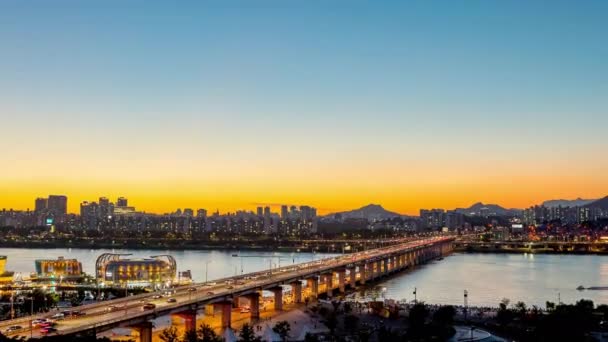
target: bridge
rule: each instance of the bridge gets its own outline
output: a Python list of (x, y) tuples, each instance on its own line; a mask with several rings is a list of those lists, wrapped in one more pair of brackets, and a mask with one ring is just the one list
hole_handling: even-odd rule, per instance
[[(454, 237), (435, 237), (401, 243), (391, 246), (257, 272), (177, 288), (175, 293), (170, 296), (175, 300), (170, 302), (158, 293), (149, 293), (91, 304), (75, 308), (84, 315), (58, 322), (56, 334), (63, 335), (86, 333), (97, 333), (119, 327), (127, 327), (139, 331), (140, 342), (151, 342), (153, 327), (151, 321), (157, 317), (169, 315), (182, 318), (187, 329), (195, 329), (197, 312), (202, 308), (207, 315), (220, 313), (222, 330), (231, 326), (232, 308), (241, 301), (248, 302), (250, 309), (250, 319), (254, 322), (260, 318), (260, 303), (261, 291), (270, 291), (274, 296), (273, 306), (275, 311), (281, 311), (283, 307), (284, 286), (289, 286), (293, 302), (300, 303), (306, 298), (313, 301), (320, 295), (333, 296), (334, 292), (345, 293), (347, 288), (355, 289), (359, 285), (364, 285), (386, 275), (398, 272), (450, 253)], [(32, 319), (52, 317), (53, 313), (39, 315), (0, 322), (0, 330), (5, 331), (7, 327), (19, 325), (25, 327), (9, 334), (23, 336), (40, 336), (40, 332), (33, 329), (31, 325)], [(144, 304), (154, 304), (145, 309)]]

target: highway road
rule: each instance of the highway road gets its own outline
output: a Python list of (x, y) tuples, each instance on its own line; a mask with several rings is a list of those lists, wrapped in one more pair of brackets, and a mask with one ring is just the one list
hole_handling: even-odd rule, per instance
[[(123, 298), (105, 301), (73, 308), (84, 315), (56, 321), (57, 334), (67, 334), (94, 328), (99, 331), (121, 322), (148, 316), (152, 313), (174, 309), (178, 310), (193, 304), (208, 303), (237, 294), (251, 292), (295, 279), (303, 279), (304, 277), (363, 262), (379, 259), (396, 252), (402, 252), (424, 246), (429, 246), (438, 242), (453, 239), (449, 237), (435, 237), (420, 240), (404, 242), (396, 245), (328, 258), (257, 272), (180, 287), (174, 289), (175, 293), (167, 297), (160, 292), (149, 293)], [(11, 326), (20, 325), (23, 329), (6, 334), (10, 336), (30, 336), (37, 337), (41, 336), (40, 329), (36, 327), (30, 331), (30, 317), (0, 322), (0, 331), (4, 332)], [(60, 311), (51, 312), (34, 316), (33, 319), (42, 318), (49, 318)], [(144, 303), (152, 303), (157, 306), (152, 310), (143, 310)], [(176, 302), (168, 302), (168, 298), (173, 298)]]

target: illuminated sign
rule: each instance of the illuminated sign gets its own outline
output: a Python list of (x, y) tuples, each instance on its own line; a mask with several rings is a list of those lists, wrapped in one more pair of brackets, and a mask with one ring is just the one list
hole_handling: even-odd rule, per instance
[(53, 218), (47, 218), (46, 221), (46, 225), (49, 226), (53, 224)]

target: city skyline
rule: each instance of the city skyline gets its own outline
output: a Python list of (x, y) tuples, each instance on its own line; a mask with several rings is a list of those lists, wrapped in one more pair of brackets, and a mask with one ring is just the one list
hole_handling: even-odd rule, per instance
[(608, 9), (605, 1), (585, 1), (574, 6), (557, 2), (519, 3), (470, 2), (466, 5), (425, 2), (389, 2), (381, 6), (367, 2), (271, 1), (255, 4), (241, 0), (230, 4), (186, 2), (180, 6), (158, 3), (143, 7), (114, 0), (95, 5), (60, 0), (52, 2), (3, 2), (0, 6), (0, 33), (3, 61), (0, 66), (0, 112), (4, 129), (0, 137), (4, 158), (0, 180), (0, 207), (23, 209), (33, 206), (32, 199), (42, 194), (65, 193), (70, 197), (69, 212), (77, 212), (78, 204), (102, 192), (112, 199), (125, 193), (148, 212), (165, 212), (180, 207), (205, 207), (228, 212), (257, 202), (280, 203), (311, 203), (323, 213), (352, 209), (374, 202), (402, 214), (416, 215), (420, 208), (456, 208), (480, 201), (521, 208), (556, 198), (599, 198), (608, 193), (608, 159), (602, 157), (607, 149), (608, 103), (608, 45), (602, 43), (608, 26), (603, 15)]
[[(0, 204), (0, 210), (34, 211), (38, 206), (39, 201), (42, 200), (45, 207), (48, 205), (48, 197), (66, 197), (67, 209), (67, 214), (78, 214), (82, 211), (82, 206), (103, 201), (117, 207), (125, 207), (128, 200), (129, 208), (133, 208), (133, 211), (151, 214), (169, 214), (174, 213), (178, 210), (182, 210), (187, 209), (195, 211), (201, 209), (207, 213), (212, 214), (217, 211), (222, 215), (240, 212), (244, 211), (253, 213), (267, 207), (275, 214), (280, 213), (283, 207), (311, 207), (321, 215), (333, 214), (345, 211), (355, 210), (372, 205), (378, 205), (390, 212), (394, 212), (406, 216), (419, 216), (421, 210), (432, 209), (452, 210), (468, 208), (472, 205), (480, 204), (489, 205), (498, 205), (507, 210), (512, 209), (524, 210), (536, 206), (542, 206), (544, 202), (555, 201), (565, 201), (586, 200), (585, 203), (591, 203), (608, 197), (608, 195), (603, 195), (593, 198), (584, 198), (579, 196), (574, 198), (566, 198), (544, 199), (539, 202), (522, 207), (512, 207), (506, 206), (498, 202), (493, 202), (475, 201), (461, 206), (451, 207), (421, 207), (414, 213), (405, 213), (392, 210), (381, 203), (368, 202), (357, 206), (330, 211), (325, 208), (319, 208), (313, 204), (301, 202), (285, 203), (252, 202), (242, 207), (233, 207), (223, 210), (216, 206), (211, 205), (205, 206), (197, 204), (173, 207), (163, 211), (151, 211), (137, 204), (137, 201), (131, 201), (132, 197), (121, 195), (115, 196), (97, 195), (75, 203), (69, 195), (61, 194), (39, 195), (31, 199), (32, 206), (24, 208), (4, 207)], [(573, 207), (578, 206), (577, 204), (564, 204), (563, 207)], [(124, 201), (125, 204), (120, 205), (120, 201)], [(74, 210), (70, 209), (75, 206)]]

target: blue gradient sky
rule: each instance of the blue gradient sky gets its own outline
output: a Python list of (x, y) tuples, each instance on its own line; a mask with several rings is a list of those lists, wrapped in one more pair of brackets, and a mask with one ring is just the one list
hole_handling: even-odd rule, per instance
[(0, 185), (0, 207), (31, 208), (33, 197), (51, 192), (68, 193), (74, 209), (80, 200), (106, 195), (128, 195), (150, 211), (169, 210), (178, 206), (236, 208), (255, 202), (305, 202), (331, 210), (377, 201), (396, 211), (413, 213), (423, 206), (463, 206), (477, 200), (498, 202), (508, 206), (526, 206), (551, 197), (602, 196), (608, 194), (608, 166), (606, 132), (608, 125), (608, 1), (296, 1), (161, 1), (7, 1), (0, 2), (0, 108), (4, 165)]

